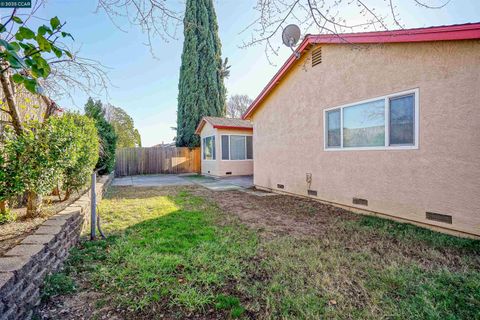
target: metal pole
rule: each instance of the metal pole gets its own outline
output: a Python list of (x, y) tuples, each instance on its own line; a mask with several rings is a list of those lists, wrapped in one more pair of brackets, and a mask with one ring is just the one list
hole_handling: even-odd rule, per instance
[(96, 174), (94, 171), (91, 176), (91, 240), (95, 240), (96, 236), (96, 220), (97, 222), (96, 215)]

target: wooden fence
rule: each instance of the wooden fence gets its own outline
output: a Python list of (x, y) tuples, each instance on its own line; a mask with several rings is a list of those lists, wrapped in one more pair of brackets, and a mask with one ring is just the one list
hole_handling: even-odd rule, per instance
[(201, 164), (200, 148), (191, 149), (182, 147), (154, 147), (148, 148), (141, 147), (137, 148), (125, 148), (117, 149), (116, 154), (116, 159), (115, 176), (125, 176), (145, 174), (172, 174), (200, 172)]

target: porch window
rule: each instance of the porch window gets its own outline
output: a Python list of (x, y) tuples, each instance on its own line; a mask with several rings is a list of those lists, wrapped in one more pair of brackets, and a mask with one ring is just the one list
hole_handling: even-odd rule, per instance
[(325, 150), (380, 149), (410, 149), (418, 147), (418, 90), (403, 92), (330, 109), (324, 111), (325, 135)]
[(253, 159), (253, 153), (252, 136), (238, 135), (222, 135), (222, 160), (249, 160)]
[(215, 142), (215, 136), (211, 136), (203, 138), (203, 144), (202, 142), (203, 148), (203, 160), (214, 160), (216, 159)]

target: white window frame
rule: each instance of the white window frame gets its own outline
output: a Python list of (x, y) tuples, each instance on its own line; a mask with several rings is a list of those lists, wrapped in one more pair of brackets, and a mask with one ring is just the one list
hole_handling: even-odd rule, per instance
[[(216, 145), (216, 140), (215, 135), (212, 135), (208, 136), (202, 137), (201, 156), (202, 161), (216, 161), (217, 154)], [(210, 137), (214, 139), (214, 143), (213, 143), (215, 150), (215, 158), (213, 159), (205, 159), (204, 151), (205, 139)]]
[[(323, 110), (324, 138), (324, 151), (348, 151), (371, 150), (413, 150), (419, 148), (419, 88), (413, 89), (383, 96), (373, 98), (330, 108), (325, 109)], [(385, 99), (385, 146), (365, 147), (343, 147), (343, 109), (349, 107), (380, 100)], [(390, 130), (390, 99), (404, 96), (414, 94), (414, 145), (390, 145)], [(330, 147), (326, 144), (328, 143), (327, 111), (339, 110), (340, 110), (340, 136), (341, 142), (339, 147)]]
[[(230, 137), (233, 136), (244, 136), (245, 138), (245, 155), (247, 158), (247, 141), (246, 137), (248, 136), (252, 137), (252, 150), (253, 148), (253, 135), (249, 134), (220, 134), (220, 144), (222, 149), (221, 151), (221, 155), (220, 160), (223, 161), (253, 161), (253, 149), (252, 152), (252, 159), (234, 160), (231, 159), (231, 141)], [(229, 159), (223, 159), (223, 145), (221, 141), (222, 141), (222, 136), (228, 136), (229, 145), (228, 156), (229, 154)]]

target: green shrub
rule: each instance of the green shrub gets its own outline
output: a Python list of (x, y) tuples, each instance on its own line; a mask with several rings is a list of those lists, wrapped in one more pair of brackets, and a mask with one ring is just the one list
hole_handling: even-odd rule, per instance
[(49, 194), (61, 178), (68, 192), (85, 184), (98, 156), (98, 138), (93, 121), (85, 116), (72, 113), (66, 113), (62, 116), (49, 117), (45, 122), (32, 121), (26, 124), (22, 134), (16, 134), (10, 129), (6, 130), (2, 147), (4, 152), (0, 163), (4, 180), (1, 185), (3, 199), (22, 192), (27, 192), (27, 217), (34, 217), (40, 213), (42, 201), (42, 196)]
[(2, 137), (2, 141), (0, 143), (0, 212), (2, 223), (10, 221), (9, 215), (6, 209), (6, 201), (12, 197), (20, 193), (24, 190), (24, 185), (18, 173), (19, 169), (14, 167), (19, 165), (18, 161), (14, 158), (12, 159), (7, 156), (10, 152), (5, 144), (6, 135), (9, 134), (7, 130)]
[(7, 209), (5, 211), (1, 212), (0, 213), (0, 225), (10, 222), (11, 222), (16, 220), (16, 216), (11, 210)]
[(16, 177), (11, 180), (17, 179), (21, 181), (23, 190), (27, 193), (27, 217), (34, 217), (40, 213), (42, 201), (42, 196), (51, 192), (62, 172), (62, 167), (66, 166), (71, 159), (68, 156), (72, 137), (67, 130), (63, 130), (64, 128), (57, 129), (48, 121), (42, 124), (36, 121), (33, 121), (25, 126), (24, 131), (19, 135), (8, 133), (5, 140), (6, 159), (9, 159), (6, 166), (6, 170)]
[(99, 140), (97, 131), (94, 121), (86, 116), (74, 113), (69, 113), (56, 120), (60, 122), (64, 121), (66, 122), (73, 121), (74, 125), (73, 129), (75, 133), (75, 139), (71, 142), (75, 145), (74, 152), (70, 156), (76, 160), (72, 163), (70, 163), (64, 168), (63, 177), (63, 187), (66, 192), (65, 198), (68, 199), (73, 190), (77, 190), (86, 185), (89, 180), (90, 175), (94, 168), (98, 160), (99, 148)]
[(90, 97), (85, 107), (85, 115), (93, 119), (97, 128), (100, 141), (99, 158), (95, 168), (99, 169), (100, 174), (109, 173), (113, 171), (115, 164), (115, 153), (117, 141), (117, 136), (112, 125), (105, 119), (105, 109), (104, 109), (101, 101), (95, 101)]

